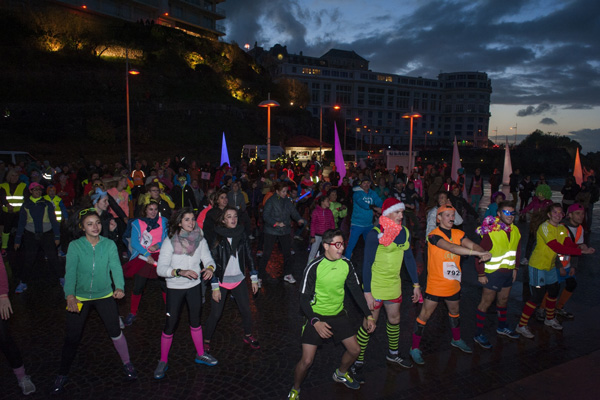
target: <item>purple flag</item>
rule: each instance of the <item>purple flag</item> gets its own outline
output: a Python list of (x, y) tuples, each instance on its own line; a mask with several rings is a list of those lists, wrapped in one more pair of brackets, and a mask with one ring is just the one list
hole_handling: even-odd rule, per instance
[(334, 121), (335, 135), (335, 163), (336, 169), (339, 175), (339, 182), (337, 183), (338, 187), (341, 184), (342, 180), (346, 175), (346, 169), (343, 157), (342, 146), (341, 148), (337, 127), (337, 125)]
[(221, 159), (221, 167), (224, 163), (228, 163), (226, 164), (231, 165), (229, 161), (228, 153), (227, 148), (224, 132), (223, 133), (222, 140)]

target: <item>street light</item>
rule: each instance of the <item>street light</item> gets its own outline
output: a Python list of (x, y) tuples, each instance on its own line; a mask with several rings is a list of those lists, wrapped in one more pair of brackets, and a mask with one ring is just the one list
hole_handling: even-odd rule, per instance
[(267, 143), (267, 170), (271, 169), (270, 168), (270, 160), (271, 156), (270, 152), (271, 146), (271, 107), (276, 107), (281, 105), (278, 102), (270, 99), (270, 93), (268, 93), (268, 100), (262, 101), (259, 105), (259, 107), (266, 107), (268, 110), (268, 120)]
[[(355, 151), (358, 151), (358, 140), (357, 142), (358, 137), (358, 133), (360, 129), (360, 127), (356, 128), (355, 129)], [(360, 125), (360, 121), (361, 121), (359, 117), (355, 117), (355, 119), (354, 119), (357, 125)]]
[[(322, 161), (322, 150), (323, 122), (323, 107), (324, 106), (320, 105), (320, 141), (319, 145), (320, 149), (319, 157), (319, 161)], [(338, 105), (334, 105), (332, 109), (339, 110), (342, 108)]]
[(412, 111), (408, 113), (403, 114), (402, 118), (409, 119), (410, 119), (409, 148), (409, 157), (408, 166), (409, 174), (412, 170), (412, 163), (413, 131), (413, 122), (415, 118), (420, 118), (423, 116), (422, 115), (416, 112)]
[(126, 72), (125, 76), (126, 80), (126, 107), (127, 129), (128, 155), (128, 167), (132, 170), (131, 155), (131, 139), (130, 118), (130, 112), (129, 89), (129, 75), (138, 75), (140, 74), (139, 70), (135, 69), (129, 69), (128, 49), (126, 48)]
[(517, 128), (518, 124), (516, 123), (514, 127), (510, 127), (510, 130), (515, 130), (515, 135), (514, 146), (516, 146), (517, 134)]

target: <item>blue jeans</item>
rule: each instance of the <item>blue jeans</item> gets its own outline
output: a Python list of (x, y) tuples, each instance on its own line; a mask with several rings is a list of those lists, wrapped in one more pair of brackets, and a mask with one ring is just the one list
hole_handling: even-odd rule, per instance
[(349, 259), (350, 259), (354, 248), (356, 245), (361, 234), (366, 242), (367, 235), (372, 228), (373, 230), (373, 225), (368, 226), (364, 227), (352, 225), (351, 224), (350, 235), (344, 256)]

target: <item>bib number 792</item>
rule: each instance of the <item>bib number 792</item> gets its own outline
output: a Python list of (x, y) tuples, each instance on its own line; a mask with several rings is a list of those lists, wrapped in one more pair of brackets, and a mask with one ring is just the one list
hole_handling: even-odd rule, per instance
[(450, 280), (455, 280), (460, 282), (461, 280), (462, 275), (460, 269), (458, 268), (454, 262), (444, 262), (443, 265), (443, 270), (444, 278)]

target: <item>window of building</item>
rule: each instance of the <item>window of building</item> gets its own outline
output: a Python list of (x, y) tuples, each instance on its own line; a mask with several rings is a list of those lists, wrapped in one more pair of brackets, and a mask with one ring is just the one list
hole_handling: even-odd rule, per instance
[(313, 90), (312, 93), (311, 97), (312, 103), (320, 103), (320, 92), (317, 90)]
[(462, 104), (456, 104), (455, 107), (455, 111), (458, 112), (463, 112), (464, 110), (464, 105)]
[(416, 109), (414, 110), (419, 109), (419, 99), (414, 99), (413, 102), (413, 108)]
[(330, 70), (323, 70), (322, 73), (323, 76), (330, 76)]
[(293, 66), (295, 67), (292, 67), (292, 73), (297, 73), (297, 67)]
[(377, 75), (377, 80), (387, 82), (392, 82), (392, 76), (386, 75)]
[(408, 103), (409, 99), (407, 98), (399, 98), (397, 102), (397, 108), (400, 109), (408, 109)]
[(306, 68), (302, 68), (302, 74), (313, 75), (320, 75), (321, 73), (321, 69), (315, 68), (310, 68), (304, 67)]
[(422, 110), (426, 110), (428, 105), (427, 100), (422, 100), (421, 103), (421, 108)]
[(445, 113), (451, 113), (452, 111), (452, 104), (446, 104), (444, 110)]
[(366, 73), (361, 73), (360, 75), (360, 79), (362, 79), (367, 80), (368, 78), (368, 74)]

